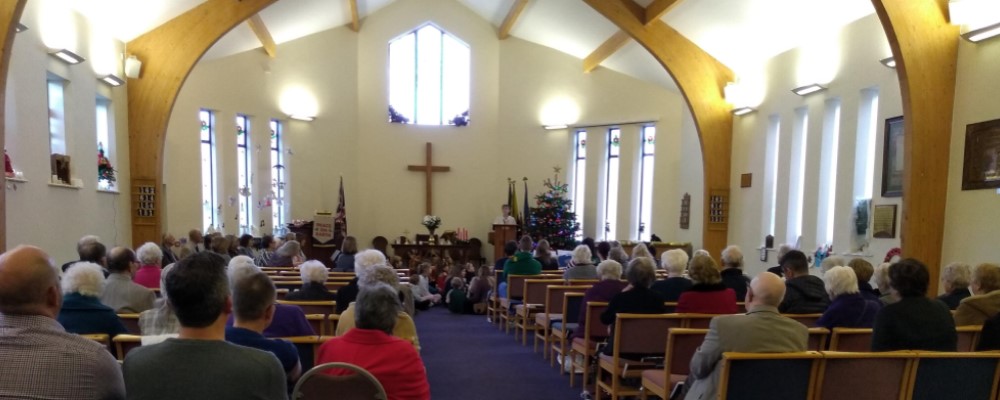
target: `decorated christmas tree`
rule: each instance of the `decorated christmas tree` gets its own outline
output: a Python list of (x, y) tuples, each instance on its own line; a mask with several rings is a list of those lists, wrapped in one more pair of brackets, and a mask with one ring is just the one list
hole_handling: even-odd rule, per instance
[(536, 240), (547, 239), (553, 249), (571, 249), (576, 246), (575, 236), (580, 227), (575, 214), (572, 210), (572, 202), (568, 198), (568, 184), (564, 184), (559, 181), (559, 168), (555, 168), (555, 176), (553, 180), (546, 179), (543, 183), (547, 191), (536, 196), (536, 207), (531, 208), (527, 225), (528, 234)]

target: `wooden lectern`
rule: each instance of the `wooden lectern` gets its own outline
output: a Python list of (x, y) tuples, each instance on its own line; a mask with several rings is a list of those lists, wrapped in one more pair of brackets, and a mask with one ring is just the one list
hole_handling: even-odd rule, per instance
[(489, 233), (490, 240), (494, 248), (494, 261), (505, 256), (504, 251), (504, 245), (509, 241), (516, 241), (517, 225), (511, 225), (493, 224), (493, 231)]

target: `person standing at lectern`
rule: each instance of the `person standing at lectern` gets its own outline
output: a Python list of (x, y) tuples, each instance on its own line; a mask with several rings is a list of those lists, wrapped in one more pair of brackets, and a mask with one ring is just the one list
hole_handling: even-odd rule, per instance
[(507, 204), (503, 204), (501, 210), (502, 208), (502, 215), (496, 217), (492, 224), (496, 225), (516, 225), (517, 223), (516, 219), (511, 215), (511, 207)]

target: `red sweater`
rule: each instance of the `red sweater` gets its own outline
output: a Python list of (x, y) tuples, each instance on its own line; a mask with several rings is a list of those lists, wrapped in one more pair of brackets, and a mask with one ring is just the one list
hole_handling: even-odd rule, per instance
[[(389, 400), (430, 400), (430, 391), (425, 367), (419, 355), (410, 342), (388, 335), (382, 331), (354, 328), (342, 336), (331, 339), (319, 348), (316, 365), (332, 362), (344, 362), (360, 366), (372, 374), (381, 384), (385, 390)], [(347, 375), (345, 370), (332, 370), (332, 375)]]
[(735, 293), (732, 289), (720, 284), (715, 285), (697, 284), (681, 294), (676, 309), (677, 313), (727, 314), (734, 314), (738, 312), (736, 297)]

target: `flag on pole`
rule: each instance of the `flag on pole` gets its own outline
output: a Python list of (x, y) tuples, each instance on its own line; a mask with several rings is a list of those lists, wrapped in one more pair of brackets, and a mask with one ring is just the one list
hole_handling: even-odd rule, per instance
[(528, 232), (528, 228), (530, 216), (530, 209), (528, 201), (528, 192), (527, 177), (523, 178), (524, 186), (523, 210), (522, 223), (523, 230), (526, 234)]
[(341, 228), (342, 235), (346, 237), (347, 233), (346, 206), (343, 180), (342, 175), (340, 178), (338, 207), (337, 206), (335, 223), (339, 223)]
[(513, 180), (509, 182), (510, 188), (510, 197), (509, 202), (511, 210), (511, 214), (515, 219), (517, 225), (521, 225), (521, 215), (520, 215), (518, 202), (516, 194), (516, 184)]

